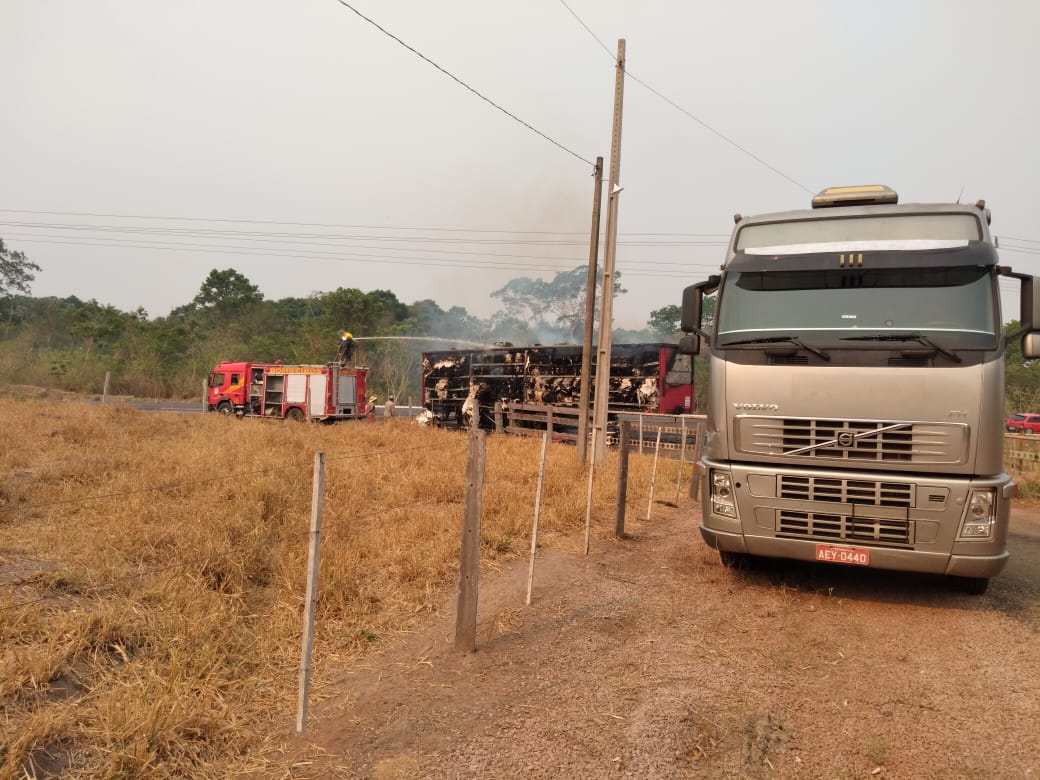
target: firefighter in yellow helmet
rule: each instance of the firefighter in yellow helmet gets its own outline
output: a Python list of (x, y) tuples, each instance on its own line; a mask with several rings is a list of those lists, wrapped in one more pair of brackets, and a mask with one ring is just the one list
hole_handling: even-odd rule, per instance
[(341, 331), (341, 340), (337, 354), (337, 362), (344, 367), (350, 363), (352, 359), (354, 346), (352, 334), (348, 331)]

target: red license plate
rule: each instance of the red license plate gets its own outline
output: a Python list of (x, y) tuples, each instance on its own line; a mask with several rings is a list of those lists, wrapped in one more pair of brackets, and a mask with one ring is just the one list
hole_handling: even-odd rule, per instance
[(839, 563), (864, 566), (869, 566), (870, 552), (868, 548), (862, 548), (836, 545), (816, 544), (816, 561)]

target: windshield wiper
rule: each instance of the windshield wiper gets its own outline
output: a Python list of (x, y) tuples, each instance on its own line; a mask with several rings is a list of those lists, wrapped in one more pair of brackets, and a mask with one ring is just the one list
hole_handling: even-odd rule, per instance
[(962, 358), (955, 353), (943, 347), (924, 335), (919, 333), (907, 333), (905, 334), (891, 334), (867, 336), (845, 337), (841, 339), (844, 341), (900, 342), (905, 341), (915, 341), (942, 354), (957, 363), (962, 362)]
[(813, 354), (826, 361), (830, 361), (830, 355), (824, 351), (816, 347), (807, 344), (798, 337), (794, 336), (776, 336), (733, 341), (719, 346), (726, 347), (744, 345), (749, 345), (779, 343), (791, 343)]

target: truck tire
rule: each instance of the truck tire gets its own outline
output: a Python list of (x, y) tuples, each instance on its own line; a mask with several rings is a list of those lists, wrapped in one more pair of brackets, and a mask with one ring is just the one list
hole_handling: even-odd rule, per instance
[(981, 595), (985, 593), (988, 587), (989, 582), (989, 578), (981, 577), (954, 577), (955, 583), (959, 590), (964, 593), (971, 595)]
[(300, 422), (304, 421), (305, 417), (303, 410), (297, 407), (291, 407), (286, 413), (286, 419), (295, 422)]
[(231, 402), (227, 401), (222, 401), (217, 405), (216, 410), (217, 412), (225, 416), (230, 416), (234, 414), (234, 408)]
[(719, 550), (719, 554), (721, 563), (724, 567), (729, 569), (738, 570), (747, 568), (749, 561), (749, 556), (745, 553), (726, 551)]

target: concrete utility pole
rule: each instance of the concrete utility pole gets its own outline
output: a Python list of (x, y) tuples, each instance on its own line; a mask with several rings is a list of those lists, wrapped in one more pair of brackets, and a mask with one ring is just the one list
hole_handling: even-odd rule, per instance
[(600, 432), (595, 438), (596, 446), (594, 457), (596, 465), (602, 464), (605, 458), (605, 443), (612, 340), (611, 336), (618, 211), (618, 197), (621, 191), (619, 184), (625, 62), (625, 39), (619, 39), (616, 69), (615, 96), (609, 179), (607, 227), (605, 245), (599, 339), (597, 354), (595, 412), (594, 429)]
[(597, 271), (602, 191), (603, 157), (597, 157), (594, 174), (595, 182), (586, 294), (584, 335), (583, 344), (579, 401), (580, 415), (578, 419), (578, 426), (576, 446), (578, 461), (582, 466), (586, 464), (589, 434), (588, 426), (591, 379), (592, 340), (594, 327), (595, 291)]

